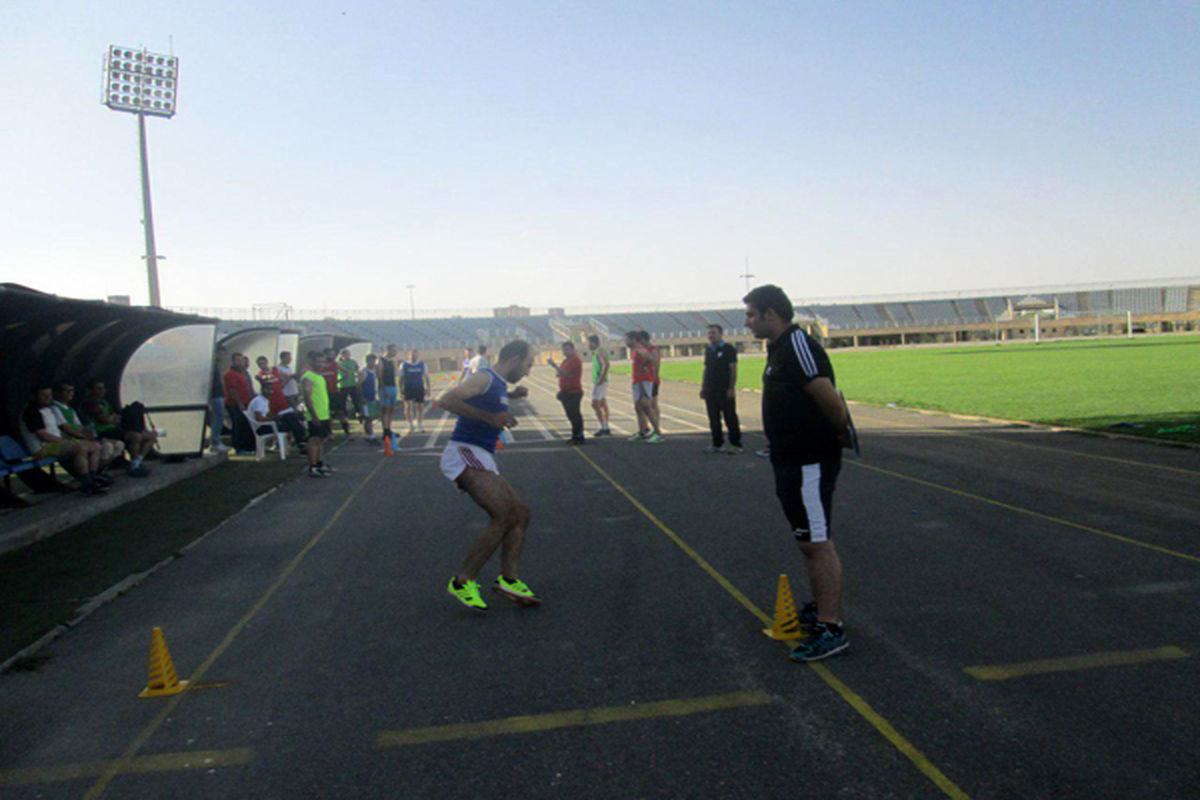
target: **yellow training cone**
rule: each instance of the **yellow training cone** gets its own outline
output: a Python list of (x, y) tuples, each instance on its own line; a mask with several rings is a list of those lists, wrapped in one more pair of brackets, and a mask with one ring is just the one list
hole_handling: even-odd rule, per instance
[(770, 638), (778, 640), (789, 640), (803, 638), (802, 632), (788, 578), (786, 574), (781, 574), (779, 578), (773, 625), (769, 628), (763, 629), (763, 633)]
[(149, 678), (147, 687), (139, 693), (139, 697), (145, 698), (150, 697), (175, 695), (185, 690), (189, 682), (179, 680), (161, 628), (155, 627), (153, 631), (149, 668)]

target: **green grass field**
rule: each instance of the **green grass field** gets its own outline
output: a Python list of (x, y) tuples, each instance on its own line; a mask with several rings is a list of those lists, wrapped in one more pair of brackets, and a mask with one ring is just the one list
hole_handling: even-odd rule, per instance
[[(888, 350), (830, 351), (838, 383), (849, 399), (876, 405), (896, 404), (900, 406), (1063, 425), (1190, 442), (1200, 441), (1200, 336), (1145, 338)], [(739, 387), (760, 389), (764, 358), (748, 356), (739, 361)], [(703, 369), (700, 362), (664, 363), (663, 378), (698, 383)], [(612, 371), (628, 373), (628, 364), (620, 364)]]

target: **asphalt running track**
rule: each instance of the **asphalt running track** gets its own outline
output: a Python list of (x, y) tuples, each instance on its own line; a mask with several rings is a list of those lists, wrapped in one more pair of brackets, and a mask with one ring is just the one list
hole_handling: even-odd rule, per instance
[[(485, 518), (441, 477), (436, 462), (450, 425), (437, 418), (390, 460), (358, 440), (340, 448), (332, 480), (297, 479), (247, 510), (178, 560), (53, 644), (41, 669), (0, 676), (0, 794), (7, 798), (657, 797), (1152, 798), (1195, 796), (1200, 782), (1200, 669), (1200, 454), (1192, 450), (856, 406), (865, 459), (845, 465), (835, 507), (835, 534), (846, 569), (850, 653), (812, 667), (789, 662), (786, 647), (761, 635), (781, 571), (802, 587), (802, 565), (774, 499), (768, 463), (751, 455), (703, 455), (706, 424), (693, 386), (666, 384), (662, 399), (668, 442), (660, 447), (604, 438), (576, 451), (557, 438), (566, 425), (546, 369), (531, 376), (531, 398), (514, 404), (522, 425), (499, 458), (502, 470), (534, 508), (523, 573), (547, 600), (540, 609), (521, 609), (497, 597), (483, 617), (459, 609), (441, 588)], [(176, 668), (199, 687), (170, 699), (139, 700), (154, 625), (164, 628)], [(630, 404), (621, 383), (612, 397), (618, 431), (631, 432)], [(756, 395), (739, 401), (746, 428), (758, 430)]]

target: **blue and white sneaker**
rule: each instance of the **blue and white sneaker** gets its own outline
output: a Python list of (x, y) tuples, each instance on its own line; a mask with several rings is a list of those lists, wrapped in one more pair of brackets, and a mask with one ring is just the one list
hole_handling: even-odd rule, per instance
[(789, 657), (792, 661), (799, 662), (818, 661), (848, 650), (849, 642), (842, 627), (820, 622), (815, 628), (813, 634), (792, 651)]

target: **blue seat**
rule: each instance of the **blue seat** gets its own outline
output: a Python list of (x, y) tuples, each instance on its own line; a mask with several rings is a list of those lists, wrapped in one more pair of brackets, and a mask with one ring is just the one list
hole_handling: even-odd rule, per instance
[(44, 466), (54, 466), (57, 462), (57, 458), (46, 458), (38, 459), (29, 454), (21, 443), (10, 436), (0, 436), (0, 456), (3, 460), (10, 473), (17, 473)]

